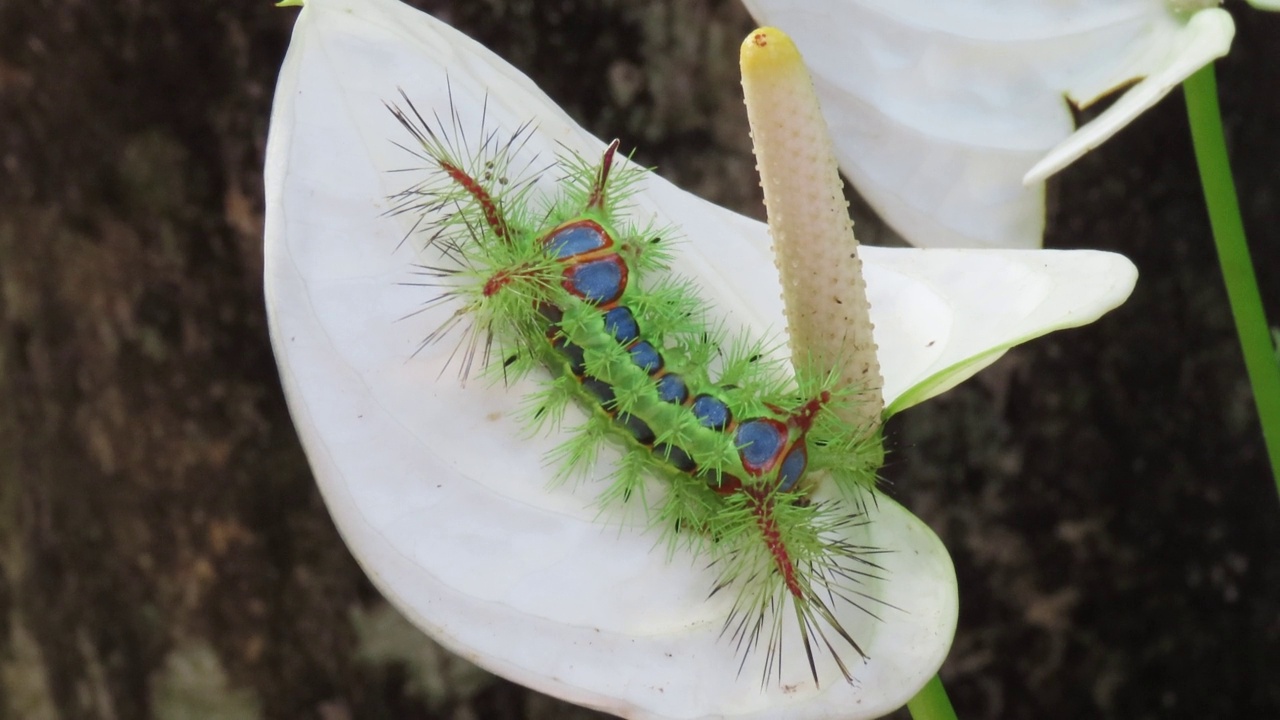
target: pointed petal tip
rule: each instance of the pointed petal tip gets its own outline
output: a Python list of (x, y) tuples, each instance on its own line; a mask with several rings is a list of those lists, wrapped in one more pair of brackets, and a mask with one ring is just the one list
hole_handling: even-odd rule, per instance
[(1023, 176), (1023, 185), (1030, 186), (1043, 181), (1103, 143), (1160, 100), (1173, 88), (1202, 67), (1227, 53), (1235, 33), (1234, 23), (1229, 13), (1218, 7), (1195, 13), (1180, 32), (1174, 51), (1169, 54), (1162, 66), (1129, 89), (1105, 111), (1054, 147)]
[[(902, 320), (913, 319), (912, 328), (920, 332), (913, 354), (911, 345), (887, 347), (886, 399), (889, 403), (887, 417), (949, 390), (1000, 358), (1010, 348), (1054, 331), (1090, 324), (1123, 303), (1132, 293), (1139, 275), (1136, 266), (1122, 254), (1090, 250), (938, 250), (910, 257), (911, 269), (924, 284), (943, 287), (959, 276), (969, 278), (939, 294), (944, 306), (927, 314), (905, 305), (887, 310)], [(875, 265), (888, 268), (907, 262), (907, 255), (896, 258), (890, 249), (876, 249)], [(920, 344), (937, 351), (924, 364), (917, 361)], [(928, 327), (928, 319), (946, 315), (944, 326)]]

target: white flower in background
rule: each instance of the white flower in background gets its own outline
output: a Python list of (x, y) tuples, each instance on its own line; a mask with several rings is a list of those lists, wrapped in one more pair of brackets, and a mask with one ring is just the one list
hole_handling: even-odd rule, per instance
[[(638, 522), (600, 518), (593, 503), (604, 482), (555, 487), (543, 457), (555, 438), (526, 438), (514, 416), (528, 387), (460, 386), (453, 373), (440, 374), (452, 347), (431, 345), (415, 356), (420, 340), (453, 310), (443, 306), (405, 320), (430, 291), (403, 285), (418, 257), (404, 239), (414, 219), (386, 216), (388, 196), (404, 187), (403, 132), (382, 102), (398, 99), (400, 87), (423, 113), (455, 110), (465, 127), (513, 130), (529, 120), (536, 126), (525, 152), (550, 159), (559, 144), (592, 158), (605, 146), (578, 127), (523, 75), (457, 32), (392, 0), (306, 0), (277, 87), (267, 156), (266, 293), (272, 336), (289, 405), (323, 496), (345, 541), (378, 588), (416, 625), (465, 658), (532, 688), (626, 717), (875, 718), (903, 705), (936, 671), (949, 649), (957, 618), (955, 577), (947, 552), (928, 528), (894, 501), (880, 496), (856, 542), (882, 548), (888, 579), (866, 589), (892, 607), (879, 618), (842, 617), (871, 659), (853, 663), (854, 685), (831, 679), (815, 689), (797, 643), (785, 647), (783, 681), (761, 687), (756, 672), (738, 673), (738, 654), (719, 633), (729, 597), (706, 598), (714, 573), (684, 554), (668, 559)], [(1108, 253), (863, 249), (862, 253), (889, 415), (944, 391), (991, 363), (1012, 345), (1060, 328), (1088, 323), (1126, 299), (1137, 274), (1127, 259)], [(649, 177), (634, 197), (635, 211), (683, 231), (676, 271), (693, 279), (726, 323), (762, 335), (784, 327), (780, 291), (764, 226), (685, 194), (658, 177)], [(827, 657), (819, 657), (821, 677), (838, 678)]]
[[(1045, 178), (1100, 144), (1201, 66), (1227, 53), (1235, 30), (1231, 17), (1209, 0), (743, 0), (759, 22), (778, 26), (793, 37), (809, 64), (834, 137), (841, 166), (863, 197), (911, 244), (934, 247), (1040, 247), (1045, 223)], [(1136, 81), (1112, 106), (1077, 131), (1070, 105), (1085, 107), (1115, 89)]]

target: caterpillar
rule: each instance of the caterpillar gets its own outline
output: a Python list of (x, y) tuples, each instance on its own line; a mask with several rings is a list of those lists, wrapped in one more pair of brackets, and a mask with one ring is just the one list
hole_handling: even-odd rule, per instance
[[(798, 362), (792, 374), (772, 355), (767, 340), (734, 336), (711, 320), (694, 284), (673, 272), (672, 230), (631, 221), (626, 200), (647, 172), (618, 158), (619, 141), (613, 141), (596, 162), (566, 151), (549, 166), (535, 170), (536, 158), (521, 157), (531, 127), (519, 127), (506, 138), (482, 125), (471, 144), (455, 109), (429, 123), (402, 91), (402, 104), (385, 103), (410, 139), (398, 145), (422, 163), (423, 177), (391, 196), (391, 215), (417, 215), (409, 234), (423, 236), (422, 250), (433, 259), (417, 265), (418, 283), (439, 289), (423, 306), (452, 303), (453, 313), (421, 341), (420, 349), (459, 334), (452, 356), (463, 384), (475, 372), (504, 384), (536, 374), (541, 387), (526, 399), (524, 413), (532, 431), (556, 429), (568, 436), (547, 460), (557, 465), (558, 478), (585, 477), (595, 469), (601, 445), (609, 441), (623, 450), (600, 501), (606, 506), (638, 501), (671, 552), (683, 547), (706, 558), (712, 577), (710, 594), (735, 593), (722, 630), (739, 656), (739, 675), (757, 648), (764, 647), (761, 684), (781, 675), (781, 650), (788, 616), (794, 617), (814, 684), (820, 684), (816, 654), (829, 653), (846, 682), (854, 682), (847, 656), (868, 657), (839, 617), (848, 608), (876, 617), (877, 599), (859, 585), (884, 576), (874, 557), (883, 550), (849, 541), (850, 530), (866, 522), (865, 492), (874, 486), (878, 443), (840, 411), (857, 400), (858, 388), (841, 387), (835, 371)], [(535, 181), (546, 172), (558, 172), (557, 193), (540, 193)], [(569, 405), (584, 409), (587, 419), (573, 428), (564, 426)], [(834, 499), (814, 499), (820, 476), (835, 485)], [(651, 477), (663, 481), (659, 498), (647, 490)]]

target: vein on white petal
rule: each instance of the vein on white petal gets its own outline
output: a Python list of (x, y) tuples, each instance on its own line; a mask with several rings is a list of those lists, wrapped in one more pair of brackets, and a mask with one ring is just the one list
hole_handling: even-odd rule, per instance
[[(1104, 142), (1139, 115), (1157, 102), (1176, 86), (1200, 68), (1227, 53), (1234, 35), (1234, 22), (1226, 11), (1216, 8), (1197, 12), (1178, 33), (1172, 44), (1146, 77), (1127, 91), (1108, 109), (1053, 148), (1027, 172), (1023, 179), (1026, 184), (1039, 183)], [(1122, 74), (1113, 77), (1119, 83), (1125, 79)], [(1147, 62), (1138, 62), (1139, 67)]]

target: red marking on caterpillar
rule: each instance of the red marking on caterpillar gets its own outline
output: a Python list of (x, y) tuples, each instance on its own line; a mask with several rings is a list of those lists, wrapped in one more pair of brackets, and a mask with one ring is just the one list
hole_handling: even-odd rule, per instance
[(620, 145), (620, 141), (616, 139), (609, 144), (603, 155), (595, 184), (586, 204), (587, 209), (599, 210), (604, 208), (605, 198), (604, 193), (608, 177), (612, 167), (613, 157)]
[(814, 419), (821, 408), (825, 405), (831, 402), (832, 397), (830, 391), (824, 391), (817, 397), (812, 399), (796, 412), (792, 416), (792, 421), (806, 433), (812, 426)]
[(486, 281), (483, 290), (483, 294), (487, 297), (493, 296), (512, 281), (511, 272), (505, 271), (500, 271)]
[(795, 598), (803, 600), (803, 591), (796, 577), (796, 570), (785, 545), (781, 540), (772, 511), (772, 499), (752, 490), (749, 494), (753, 501), (752, 508), (761, 531), (764, 541), (770, 552), (789, 592)]
[[(615, 162), (615, 140), (596, 164), (572, 155), (559, 158), (559, 193), (530, 211), (532, 180), (510, 178), (510, 166), (526, 130), (518, 130), (503, 144), (482, 127), (474, 157), (463, 157), (457, 112), (451, 113), (453, 134), (430, 127), (405, 97), (409, 112), (388, 106), (420, 146), (409, 151), (425, 162), (425, 179), (394, 196), (394, 212), (422, 212), (428, 247), (439, 253), (447, 291), (427, 302), (453, 301), (457, 309), (425, 342), (436, 342), (461, 327), (462, 377), (475, 365), (508, 381), (532, 375), (545, 379), (529, 418), (557, 426), (567, 404), (577, 404), (589, 412), (552, 455), (563, 476), (593, 473), (600, 438), (608, 438), (629, 454), (611, 473), (602, 503), (625, 503), (639, 496), (670, 548), (687, 547), (707, 557), (718, 573), (710, 594), (735, 593), (723, 630), (741, 652), (740, 673), (757, 646), (765, 649), (762, 683), (776, 670), (780, 681), (784, 607), (792, 608), (813, 679), (819, 683), (816, 655), (828, 652), (846, 680), (853, 681), (842, 654), (866, 655), (840, 619), (853, 611), (876, 617), (866, 606), (880, 602), (860, 585), (884, 577), (872, 558), (880, 550), (851, 543), (847, 534), (866, 522), (859, 503), (874, 482), (876, 450), (864, 431), (841, 420), (841, 404), (856, 402), (857, 389), (837, 387), (833, 370), (801, 367), (792, 375), (756, 340), (729, 341), (706, 316), (706, 305), (688, 283), (671, 274), (673, 258), (654, 228), (633, 226), (618, 202), (644, 172)], [(819, 502), (810, 497), (819, 474), (840, 488), (842, 499)], [(651, 477), (666, 481), (662, 497), (646, 496)]]
[(441, 162), (440, 167), (445, 173), (474, 198), (483, 210), (485, 218), (497, 238), (501, 240), (508, 240), (509, 230), (487, 190), (460, 168), (448, 162)]

